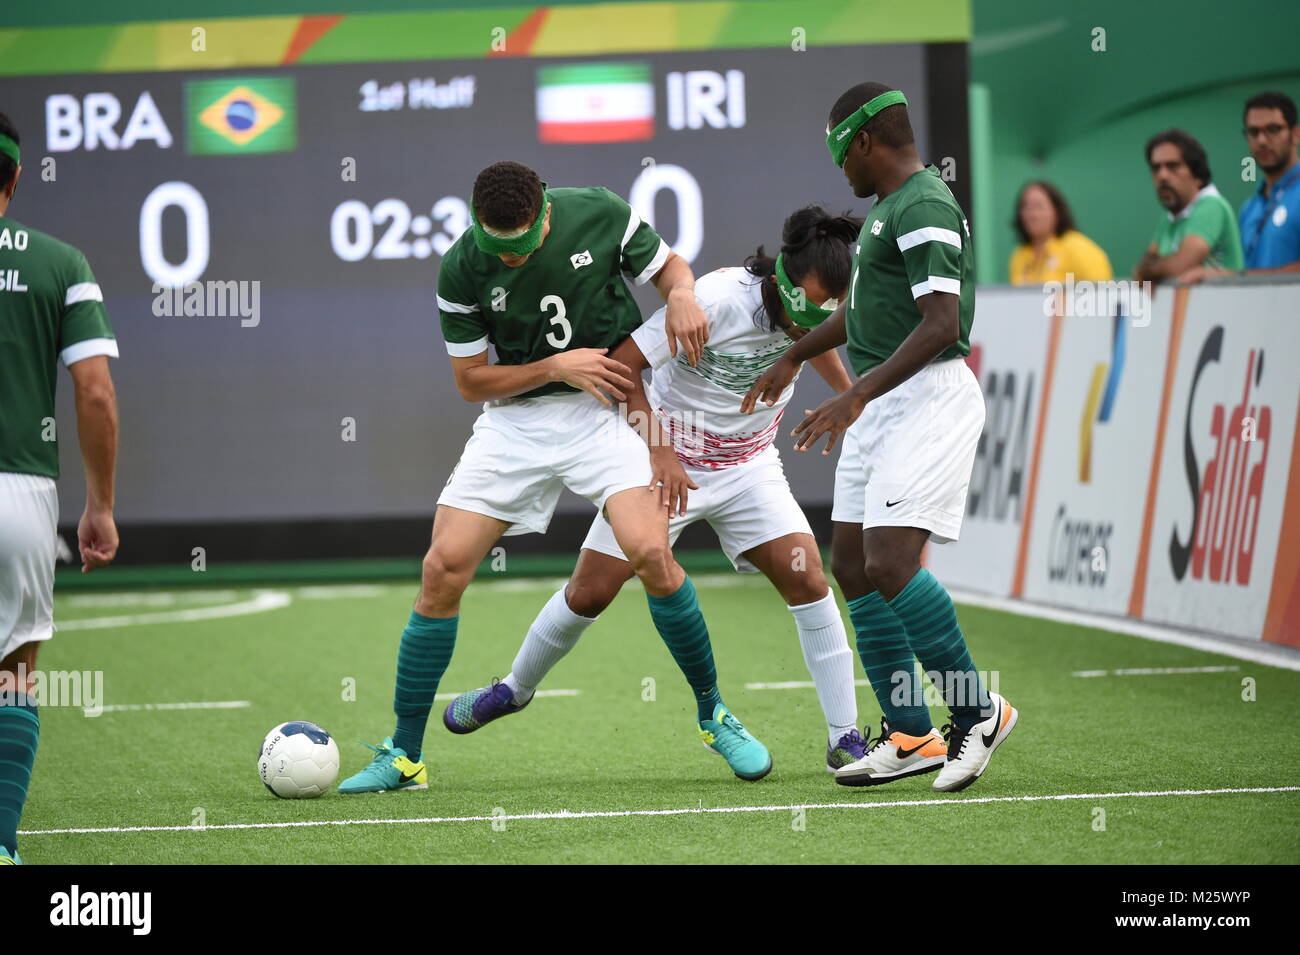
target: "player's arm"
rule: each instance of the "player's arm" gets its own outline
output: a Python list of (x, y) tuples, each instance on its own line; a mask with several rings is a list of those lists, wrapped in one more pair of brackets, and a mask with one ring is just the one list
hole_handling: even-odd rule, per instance
[(628, 422), (649, 446), (652, 469), (650, 488), (659, 487), (661, 505), (667, 507), (669, 516), (686, 513), (688, 490), (699, 488), (687, 475), (673, 447), (671, 437), (661, 426), (646, 394), (642, 372), (651, 366), (649, 361), (634, 338), (629, 337), (612, 352), (611, 358), (630, 369), (632, 382), (623, 404)]
[(676, 357), (679, 346), (692, 366), (697, 365), (704, 344), (708, 339), (708, 319), (694, 295), (695, 280), (693, 273), (685, 259), (670, 251), (667, 260), (652, 280), (667, 304), (666, 329), (671, 356)]
[(742, 414), (751, 414), (760, 399), (770, 407), (776, 402), (798, 373), (800, 366), (806, 361), (811, 361), (847, 343), (847, 334), (845, 320), (847, 304), (842, 302), (832, 315), (798, 341), (760, 377), (742, 399), (740, 410)]
[(561, 381), (591, 394), (608, 407), (613, 404), (603, 391), (620, 402), (626, 400), (627, 392), (632, 386), (632, 374), (627, 367), (607, 356), (608, 349), (581, 348), (558, 353), (536, 362), (520, 365), (489, 365), (486, 347), (482, 352), (469, 356), (450, 358), (458, 391), (465, 400), (475, 403), (512, 397), (553, 382)]
[(930, 292), (915, 299), (922, 319), (890, 357), (858, 379), (849, 390), (825, 402), (817, 410), (805, 412), (807, 416), (794, 430), (796, 451), (808, 451), (823, 434), (831, 436), (822, 454), (829, 454), (840, 434), (854, 422), (869, 402), (892, 390), (910, 378), (960, 339), (960, 294)]
[(84, 572), (106, 565), (114, 559), (119, 543), (113, 512), (115, 501), (115, 469), (118, 435), (118, 419), (115, 392), (109, 369), (108, 356), (101, 354), (79, 360), (68, 366), (74, 383), (78, 435), (85, 471), (87, 494), (86, 505), (78, 527), (79, 548)]

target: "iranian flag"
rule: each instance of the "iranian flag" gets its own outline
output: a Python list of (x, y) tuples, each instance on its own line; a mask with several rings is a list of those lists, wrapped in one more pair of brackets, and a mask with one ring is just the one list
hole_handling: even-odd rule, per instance
[(654, 93), (651, 66), (647, 63), (592, 63), (541, 67), (538, 73), (537, 102), (538, 136), (542, 143), (593, 143), (650, 140), (654, 133)]

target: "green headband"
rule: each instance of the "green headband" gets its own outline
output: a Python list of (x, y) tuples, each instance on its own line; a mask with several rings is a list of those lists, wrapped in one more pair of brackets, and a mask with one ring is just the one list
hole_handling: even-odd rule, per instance
[(814, 328), (832, 315), (838, 306), (838, 301), (832, 299), (820, 306), (808, 302), (801, 287), (797, 292), (785, 269), (783, 259), (784, 252), (776, 257), (775, 270), (778, 286), (788, 315), (795, 324), (805, 328)]
[(886, 107), (898, 104), (907, 105), (907, 100), (901, 91), (893, 90), (878, 95), (847, 117), (833, 129), (827, 128), (827, 146), (837, 166), (843, 166), (853, 136), (875, 115)]
[(484, 228), (477, 217), (471, 198), (470, 209), (474, 239), (477, 247), (485, 253), (496, 254), (528, 255), (535, 251), (541, 240), (541, 234), (549, 203), (551, 198), (544, 181), (542, 187), (543, 195), (540, 209), (529, 229), (520, 235), (513, 238), (503, 238), (491, 235)]
[(18, 145), (13, 139), (6, 135), (0, 133), (0, 155), (4, 155), (12, 159), (15, 165), (20, 165), (20, 154)]

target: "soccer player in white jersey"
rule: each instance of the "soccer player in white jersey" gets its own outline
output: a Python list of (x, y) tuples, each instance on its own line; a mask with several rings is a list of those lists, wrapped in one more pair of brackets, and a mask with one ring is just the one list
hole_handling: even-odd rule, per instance
[[(662, 308), (612, 353), (633, 371), (637, 386), (644, 368), (654, 369), (649, 391), (636, 386), (628, 392), (628, 417), (649, 441), (655, 482), (670, 513), (670, 543), (692, 522), (708, 521), (738, 572), (764, 572), (788, 606), (828, 724), (827, 767), (832, 772), (861, 758), (866, 749), (858, 731), (852, 657), (840, 611), (826, 581), (814, 535), (789, 487), (773, 440), (793, 389), (793, 380), (774, 403), (751, 416), (739, 413), (740, 400), (757, 378), (810, 329), (831, 313), (847, 289), (853, 260), (849, 249), (862, 221), (808, 206), (785, 220), (781, 253), (773, 259), (760, 247), (743, 268), (722, 268), (698, 279), (695, 293), (710, 320), (710, 337), (697, 366), (671, 354)], [(530, 628), (505, 680), (460, 695), (444, 712), (444, 724), (455, 733), (468, 733), (528, 705), (542, 680), (616, 596), (633, 572), (607, 521), (598, 514), (586, 539), (572, 578), (548, 602)], [(851, 382), (836, 352), (829, 351), (810, 362), (837, 393)]]
[(17, 828), (28, 790), (40, 729), (37, 702), (32, 689), (38, 646), (53, 636), (53, 587), (56, 550), (58, 450), (53, 431), (57, 364), (62, 359), (74, 381), (78, 434), (86, 474), (87, 502), (77, 530), (84, 573), (113, 561), (119, 543), (113, 515), (118, 412), (107, 358), (118, 356), (117, 344), (104, 309), (100, 289), (81, 251), (8, 217), (21, 170), (18, 134), (7, 116), (0, 114), (0, 866), (18, 863)]

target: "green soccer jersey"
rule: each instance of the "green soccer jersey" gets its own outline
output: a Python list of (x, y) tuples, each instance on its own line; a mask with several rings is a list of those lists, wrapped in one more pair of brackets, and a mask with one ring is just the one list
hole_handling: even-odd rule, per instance
[(1209, 252), (1200, 264), (1207, 267), (1239, 271), (1245, 267), (1237, 219), (1230, 205), (1212, 183), (1199, 191), (1186, 208), (1176, 215), (1163, 213), (1153, 236), (1160, 257), (1174, 254), (1188, 235), (1198, 235), (1209, 245)]
[[(525, 365), (566, 350), (581, 348), (612, 348), (641, 324), (641, 315), (623, 276), (640, 285), (652, 278), (668, 259), (669, 248), (626, 202), (603, 187), (551, 189), (551, 222), (543, 243), (521, 267), (508, 267), (495, 255), (479, 250), (469, 229), (449, 248), (439, 271), (437, 294), (442, 330), (450, 356), (472, 357), (495, 345), (499, 364)], [(576, 389), (562, 382), (553, 382), (525, 393), (522, 398)]]
[(76, 248), (0, 215), (0, 470), (58, 478), (58, 452), (54, 428), (57, 361), (61, 358), (66, 366), (96, 355), (117, 356), (117, 345), (104, 308), (101, 291), (83, 254)]
[(854, 372), (859, 376), (889, 358), (922, 319), (915, 299), (935, 291), (959, 296), (960, 340), (935, 358), (942, 360), (968, 355), (975, 300), (974, 263), (966, 217), (933, 165), (910, 176), (898, 189), (874, 205), (861, 230), (846, 312), (847, 350)]

